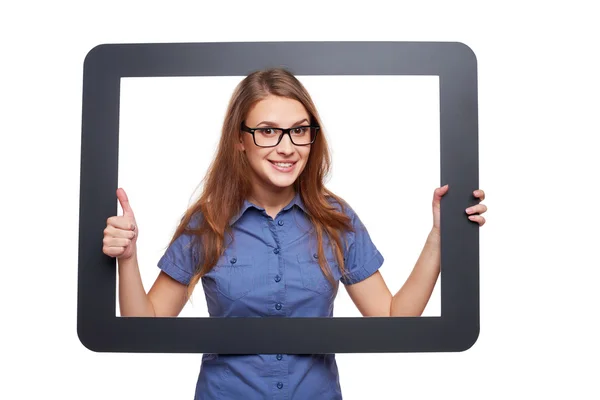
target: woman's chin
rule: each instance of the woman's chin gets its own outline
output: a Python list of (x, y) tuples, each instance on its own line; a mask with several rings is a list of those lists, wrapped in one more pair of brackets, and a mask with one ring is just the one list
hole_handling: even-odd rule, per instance
[(287, 189), (293, 186), (295, 182), (296, 181), (292, 181), (286, 180), (284, 181), (271, 181), (271, 185), (279, 189), (284, 190), (282, 189)]
[(290, 187), (291, 186), (293, 186), (296, 180), (296, 176), (268, 176), (267, 181), (269, 185), (275, 188), (280, 189), (286, 189)]

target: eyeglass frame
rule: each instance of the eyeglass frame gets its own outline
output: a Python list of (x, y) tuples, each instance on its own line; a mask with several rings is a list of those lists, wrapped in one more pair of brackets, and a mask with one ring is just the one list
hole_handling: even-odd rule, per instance
[[(265, 148), (269, 148), (278, 146), (282, 140), (283, 136), (287, 134), (290, 138), (291, 143), (296, 146), (307, 146), (313, 144), (316, 140), (318, 133), (321, 127), (317, 125), (305, 125), (297, 126), (285, 129), (283, 128), (267, 127), (255, 128), (251, 128), (246, 125), (244, 121), (242, 121), (241, 126), (241, 131), (252, 134), (254, 144), (258, 147)], [(267, 146), (258, 145), (254, 134), (256, 130), (260, 130), (263, 129), (270, 129), (279, 130), (283, 132), (280, 134), (276, 144)], [(292, 130), (299, 128), (311, 128), (315, 129), (315, 133), (314, 137), (309, 143), (301, 144), (296, 144), (293, 139), (290, 132)]]

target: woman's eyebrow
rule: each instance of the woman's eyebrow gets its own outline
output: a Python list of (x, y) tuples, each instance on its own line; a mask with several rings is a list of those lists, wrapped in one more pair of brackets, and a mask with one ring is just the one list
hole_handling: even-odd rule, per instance
[[(270, 121), (261, 121), (261, 122), (256, 125), (258, 126), (265, 125), (271, 127), (276, 127), (279, 125), (274, 122)], [(291, 126), (297, 126), (305, 122), (307, 123), (309, 122), (308, 119), (305, 118), (299, 121), (298, 121)]]

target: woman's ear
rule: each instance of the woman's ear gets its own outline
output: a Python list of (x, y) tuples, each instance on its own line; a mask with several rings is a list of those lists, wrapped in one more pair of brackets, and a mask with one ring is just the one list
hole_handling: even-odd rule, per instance
[(236, 143), (236, 148), (240, 151), (245, 151), (245, 146), (243, 142), (243, 137), (240, 133), (239, 137), (239, 141), (240, 142)]

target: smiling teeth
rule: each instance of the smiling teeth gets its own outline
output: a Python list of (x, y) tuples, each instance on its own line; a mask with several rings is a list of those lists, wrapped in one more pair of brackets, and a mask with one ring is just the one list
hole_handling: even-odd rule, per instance
[(284, 167), (282, 168), (287, 168), (292, 166), (292, 163), (273, 163), (277, 166)]

